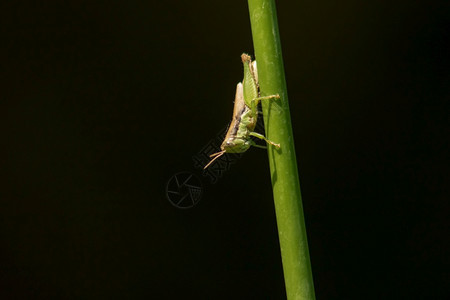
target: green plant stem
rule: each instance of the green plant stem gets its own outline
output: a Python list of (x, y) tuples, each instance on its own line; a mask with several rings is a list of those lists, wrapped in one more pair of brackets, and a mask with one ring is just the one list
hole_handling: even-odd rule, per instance
[(290, 300), (295, 299), (315, 299), (311, 267), (303, 211), (298, 173), (288, 100), (275, 5), (274, 0), (248, 0), (253, 39), (262, 96), (277, 94), (281, 96), (280, 101), (266, 101), (262, 103), (266, 130), (266, 138), (282, 145), (280, 151), (273, 147), (268, 147), (269, 158), (277, 222), (284, 274), (287, 298)]

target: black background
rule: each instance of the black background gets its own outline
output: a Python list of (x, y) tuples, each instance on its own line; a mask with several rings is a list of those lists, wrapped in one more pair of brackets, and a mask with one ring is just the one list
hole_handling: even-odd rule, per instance
[[(285, 293), (267, 159), (264, 150), (252, 149), (215, 184), (209, 184), (205, 177), (203, 198), (195, 208), (180, 211), (166, 200), (165, 189), (168, 178), (180, 171), (201, 172), (193, 166), (192, 157), (230, 121), (235, 85), (242, 78), (241, 52), (254, 53), (246, 1), (63, 1), (51, 4), (1, 3), (2, 39), (0, 121), (0, 298), (55, 298), (254, 299), (284, 299)], [(442, 299), (448, 296), (448, 207), (447, 140), (448, 102), (450, 94), (450, 12), (448, 2), (406, 1), (278, 1), (277, 8), (317, 299)]]

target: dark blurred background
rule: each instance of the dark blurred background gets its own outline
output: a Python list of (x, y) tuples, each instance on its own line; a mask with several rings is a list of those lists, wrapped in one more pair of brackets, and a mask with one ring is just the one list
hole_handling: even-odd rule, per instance
[[(254, 53), (246, 1), (120, 1), (74, 1), (35, 3), (4, 2), (0, 4), (1, 18), (0, 182), (0, 298), (5, 299), (128, 299), (285, 299), (284, 285), (266, 151), (253, 148), (212, 185), (191, 160), (231, 119), (235, 85), (242, 78), (241, 52)], [(448, 213), (448, 146), (444, 146), (449, 134), (447, 103), (450, 99), (450, 10), (448, 1), (278, 1), (277, 7), (315, 286), (317, 299), (443, 299), (449, 296)], [(170, 205), (165, 192), (167, 181), (180, 170), (196, 173), (203, 183), (203, 197), (195, 207), (182, 210)]]

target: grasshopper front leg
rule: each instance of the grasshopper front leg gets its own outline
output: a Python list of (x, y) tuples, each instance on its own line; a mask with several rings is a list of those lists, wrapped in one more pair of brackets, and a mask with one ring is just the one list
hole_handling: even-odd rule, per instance
[[(254, 132), (250, 132), (249, 135), (256, 137), (265, 141), (266, 141), (266, 143), (270, 144), (276, 147), (276, 148), (280, 148), (280, 144), (277, 144), (269, 140), (264, 136), (261, 134)], [(257, 145), (259, 146), (253, 145), (254, 146), (261, 148), (266, 148), (262, 146)]]

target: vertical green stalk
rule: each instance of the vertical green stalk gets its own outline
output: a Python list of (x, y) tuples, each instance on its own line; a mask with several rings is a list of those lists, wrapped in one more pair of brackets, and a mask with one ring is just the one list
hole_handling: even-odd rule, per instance
[(268, 147), (272, 183), (279, 236), (287, 297), (289, 300), (298, 299), (315, 299), (314, 289), (303, 212), (295, 151), (287, 93), (275, 5), (274, 0), (248, 0), (253, 39), (262, 96), (277, 94), (281, 96), (280, 101), (263, 101), (263, 110), (266, 129), (266, 138), (281, 144), (281, 149), (277, 150), (273, 147)]

